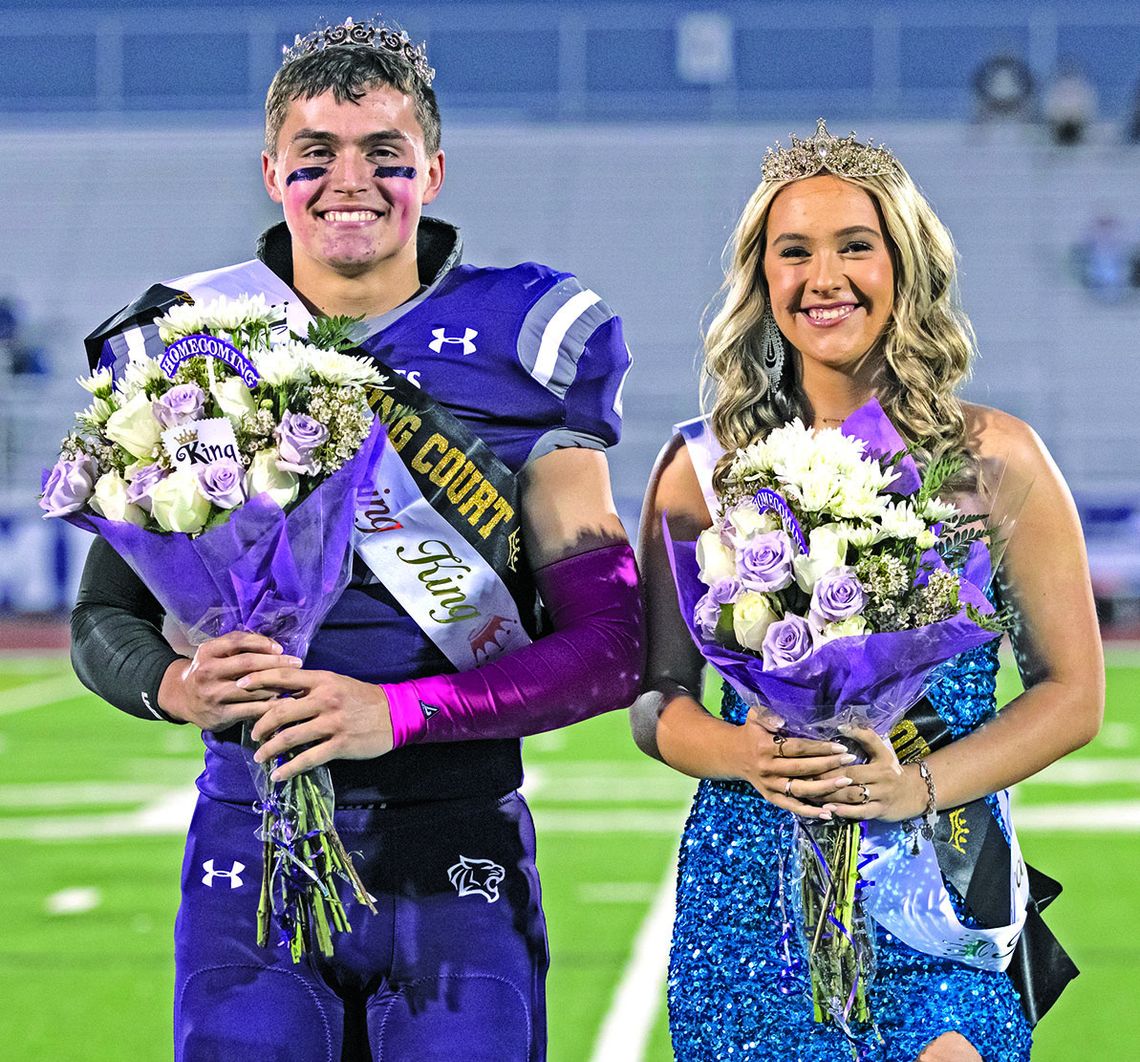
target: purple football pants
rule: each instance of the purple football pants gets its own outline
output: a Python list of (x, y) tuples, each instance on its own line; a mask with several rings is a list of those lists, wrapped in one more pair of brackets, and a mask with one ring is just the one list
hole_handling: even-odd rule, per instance
[(313, 956), (293, 965), (286, 947), (257, 947), (256, 916), (261, 869), (260, 817), (249, 808), (201, 796), (190, 827), (182, 879), (182, 901), (175, 928), (175, 1055), (178, 1062), (458, 1062), (543, 1062), (546, 1048), (545, 983), (548, 955), (530, 812), (520, 794), (450, 801), (404, 807), (337, 810), (337, 827), (379, 909), (375, 917), (343, 895), (353, 929), (350, 934), (333, 933), (335, 953), (330, 961)]

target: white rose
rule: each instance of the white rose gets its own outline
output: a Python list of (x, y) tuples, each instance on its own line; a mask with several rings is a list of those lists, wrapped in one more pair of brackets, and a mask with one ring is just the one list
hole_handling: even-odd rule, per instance
[(752, 501), (744, 501), (735, 506), (727, 516), (726, 524), (729, 535), (735, 547), (739, 548), (744, 542), (758, 534), (765, 533), (780, 529), (780, 521), (776, 514), (769, 510), (760, 511)]
[(276, 450), (262, 450), (254, 455), (246, 476), (246, 489), (251, 498), (264, 492), (283, 509), (296, 499), (299, 489), (299, 477), (293, 472), (279, 470), (276, 465), (277, 457)]
[(862, 615), (850, 617), (844, 620), (825, 624), (822, 628), (811, 627), (814, 647), (818, 649), (822, 645), (837, 638), (862, 635), (868, 632), (868, 624)]
[(696, 559), (700, 569), (699, 574), (701, 581), (710, 586), (722, 580), (736, 577), (735, 550), (723, 543), (716, 528), (710, 528), (700, 533), (696, 547)]
[(126, 481), (118, 471), (112, 471), (101, 476), (95, 485), (94, 492), (89, 502), (91, 509), (106, 519), (131, 523), (141, 527), (145, 525), (147, 517), (145, 512), (139, 506), (128, 502), (126, 494)]
[(358, 385), (378, 383), (380, 374), (374, 363), (362, 358), (355, 357), (330, 350), (309, 347), (307, 352), (308, 364), (311, 371), (323, 380), (336, 385)]
[(150, 458), (161, 439), (161, 428), (153, 414), (150, 399), (140, 390), (120, 408), (110, 415), (105, 425), (105, 434), (111, 440), (119, 444), (133, 456), (140, 459)]
[(257, 411), (257, 402), (241, 378), (234, 376), (215, 383), (211, 391), (213, 396), (224, 414), (239, 421), (243, 415)]
[(770, 625), (779, 618), (772, 608), (767, 595), (750, 591), (744, 591), (733, 604), (733, 628), (736, 639), (744, 647), (758, 652), (762, 650), (764, 638)]
[(152, 515), (164, 530), (177, 532), (192, 533), (201, 529), (210, 515), (211, 503), (202, 493), (199, 487), (198, 477), (192, 466), (187, 465), (176, 469), (167, 477), (157, 482), (151, 490)]
[(809, 550), (807, 555), (800, 554), (794, 560), (796, 582), (803, 591), (810, 594), (819, 578), (827, 572), (845, 564), (848, 540), (846, 527), (838, 524), (825, 524), (810, 531), (808, 540)]

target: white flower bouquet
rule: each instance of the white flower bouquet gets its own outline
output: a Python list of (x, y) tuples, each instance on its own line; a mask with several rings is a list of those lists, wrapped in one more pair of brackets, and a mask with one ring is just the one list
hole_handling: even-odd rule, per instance
[[(694, 543), (673, 542), (665, 530), (681, 611), (702, 654), (749, 704), (772, 712), (790, 735), (836, 741), (844, 723), (870, 727), (883, 736), (922, 695), (936, 666), (997, 636), (1007, 625), (1009, 616), (996, 614), (984, 591), (993, 572), (995, 537), (984, 516), (965, 512), (940, 497), (966, 470), (965, 459), (950, 456), (931, 462), (921, 475), (877, 401), (854, 412), (840, 429), (811, 430), (795, 420), (734, 454), (714, 522)], [(803, 919), (816, 1018), (848, 1026), (870, 1020), (866, 991), (873, 973), (873, 951), (859, 902), (860, 822), (801, 820), (797, 828)]]
[[(46, 516), (62, 518), (104, 537), (125, 559), (194, 644), (239, 629), (267, 635), (299, 658), (349, 579), (356, 490), (370, 478), (386, 439), (370, 407), (369, 390), (384, 384), (373, 362), (345, 353), (350, 318), (321, 318), (305, 337), (275, 336), (276, 317), (260, 296), (175, 306), (156, 322), (166, 350), (160, 360), (132, 353), (118, 379), (107, 367), (78, 382), (93, 398), (61, 445), (61, 458), (44, 474), (40, 504)], [(322, 954), (332, 954), (331, 929), (350, 930), (336, 887), (336, 877), (348, 879), (358, 902), (373, 905), (332, 825), (333, 797), (327, 768), (321, 767), (279, 784), (268, 777), (277, 764), (255, 765), (250, 761), (263, 812), (264, 865), (258, 943), (269, 944), (270, 912), (275, 913), (295, 962), (313, 943)]]

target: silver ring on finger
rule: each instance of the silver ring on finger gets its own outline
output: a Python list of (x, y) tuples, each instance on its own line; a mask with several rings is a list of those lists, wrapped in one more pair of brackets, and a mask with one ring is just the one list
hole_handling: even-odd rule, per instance
[(793, 797), (791, 792), (793, 783), (793, 779), (789, 777), (786, 781), (783, 791), (783, 795), (786, 797)]
[(869, 788), (866, 784), (861, 783), (857, 783), (857, 787), (861, 790), (861, 799), (856, 802), (860, 805), (865, 805), (871, 800), (871, 796)]

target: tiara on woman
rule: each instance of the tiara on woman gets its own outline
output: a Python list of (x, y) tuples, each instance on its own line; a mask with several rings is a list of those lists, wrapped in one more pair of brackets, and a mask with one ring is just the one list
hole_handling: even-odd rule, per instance
[(856, 141), (854, 132), (841, 140), (827, 131), (825, 119), (819, 118), (815, 136), (802, 140), (791, 133), (791, 146), (783, 149), (777, 140), (775, 151), (771, 146), (767, 149), (762, 166), (762, 178), (767, 181), (793, 180), (811, 176), (825, 171), (839, 176), (854, 177), (868, 177), (890, 173), (899, 169), (897, 159), (883, 145), (863, 144)]
[(428, 63), (425, 43), (413, 45), (405, 30), (393, 28), (382, 21), (369, 20), (356, 24), (350, 16), (342, 24), (332, 27), (321, 27), (303, 36), (298, 34), (292, 45), (283, 47), (283, 66), (306, 55), (333, 47), (350, 46), (369, 47), (394, 53), (409, 63), (420, 80), (430, 87), (436, 72)]

